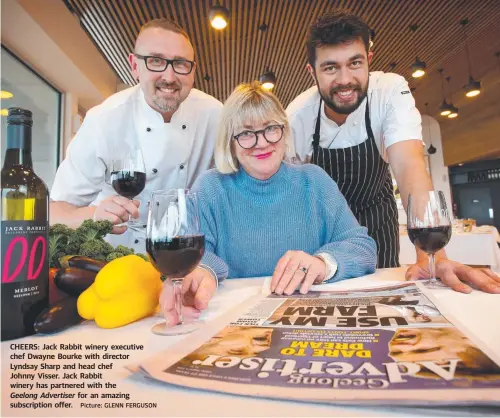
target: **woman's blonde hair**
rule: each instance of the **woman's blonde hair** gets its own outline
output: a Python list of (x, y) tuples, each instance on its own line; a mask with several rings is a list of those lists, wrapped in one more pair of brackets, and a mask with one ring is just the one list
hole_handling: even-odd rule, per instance
[(266, 122), (274, 122), (284, 126), (283, 136), (282, 141), (285, 142), (286, 150), (284, 159), (287, 160), (295, 156), (294, 149), (292, 142), (290, 128), (286, 114), (281, 104), (275, 95), (269, 91), (264, 89), (257, 81), (250, 83), (245, 83), (238, 85), (226, 101), (222, 110), (218, 128), (215, 146), (215, 165), (219, 172), (226, 174), (236, 173), (239, 169), (239, 163), (233, 151), (233, 146), (238, 146), (233, 139), (233, 135), (238, 133), (237, 131), (242, 129), (245, 124), (250, 124)]

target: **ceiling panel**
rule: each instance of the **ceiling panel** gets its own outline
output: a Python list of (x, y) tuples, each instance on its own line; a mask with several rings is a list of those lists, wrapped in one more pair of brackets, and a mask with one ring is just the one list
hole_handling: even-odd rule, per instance
[[(214, 0), (61, 0), (80, 20), (81, 24), (122, 81), (133, 86), (135, 82), (129, 71), (127, 58), (141, 25), (152, 18), (167, 17), (177, 21), (191, 36), (195, 48), (198, 67), (195, 79), (196, 87), (224, 101), (238, 83), (255, 79), (268, 67), (275, 72), (278, 79), (275, 92), (285, 106), (295, 97), (313, 84), (305, 69), (306, 62), (305, 39), (308, 26), (318, 15), (338, 7), (347, 8), (365, 19), (375, 32), (373, 70), (389, 71), (392, 63), (396, 64), (393, 70), (409, 79), (420, 110), (425, 110), (424, 103), (429, 103), (429, 114), (436, 114), (442, 100), (440, 79), (436, 69), (443, 67), (446, 75), (452, 75), (448, 91), (457, 95), (467, 80), (467, 68), (462, 28), (458, 22), (466, 16), (470, 21), (467, 31), (472, 60), (473, 77), (480, 78), (492, 71), (498, 63), (494, 53), (500, 50), (500, 0), (376, 0), (223, 0), (222, 4), (231, 10), (229, 26), (223, 32), (212, 29), (207, 17)], [(410, 65), (414, 62), (416, 54), (428, 64), (428, 75), (417, 80), (411, 78)], [(412, 23), (419, 26), (415, 34), (408, 29)], [(263, 23), (269, 27), (264, 31), (259, 29)]]

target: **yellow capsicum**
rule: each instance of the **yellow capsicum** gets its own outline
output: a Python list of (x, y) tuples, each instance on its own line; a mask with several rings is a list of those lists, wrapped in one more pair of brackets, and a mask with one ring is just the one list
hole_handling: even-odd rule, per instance
[(160, 273), (150, 263), (135, 255), (130, 255), (113, 260), (105, 265), (98, 273), (94, 283), (79, 296), (77, 303), (78, 313), (82, 318), (95, 321), (100, 328), (117, 328), (154, 314), (157, 308), (162, 284)]

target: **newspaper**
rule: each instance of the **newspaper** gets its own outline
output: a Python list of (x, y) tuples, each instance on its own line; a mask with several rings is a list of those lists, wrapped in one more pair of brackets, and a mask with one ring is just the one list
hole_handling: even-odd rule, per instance
[(288, 296), (269, 294), (260, 295), (205, 329), (183, 340), (181, 344), (141, 364), (141, 369), (148, 377), (172, 384), (236, 394), (298, 400), (310, 402), (400, 404), (477, 404), (500, 405), (500, 366), (447, 319), (432, 302), (424, 285), (408, 282), (389, 286), (349, 291), (312, 291), (305, 295), (295, 294)]

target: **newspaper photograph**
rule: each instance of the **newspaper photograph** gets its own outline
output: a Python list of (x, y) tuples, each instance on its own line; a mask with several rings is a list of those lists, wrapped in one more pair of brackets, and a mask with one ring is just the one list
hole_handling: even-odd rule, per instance
[(232, 393), (315, 401), (377, 401), (407, 404), (461, 402), (469, 404), (500, 404), (500, 366), (448, 320), (414, 282), (390, 286), (352, 291), (312, 291), (305, 295), (295, 294), (288, 296), (270, 294), (259, 299), (233, 320), (190, 352), (173, 361), (164, 361), (167, 356), (171, 360), (176, 353), (168, 353), (165, 357), (144, 363), (141, 368), (151, 377), (171, 383)]

